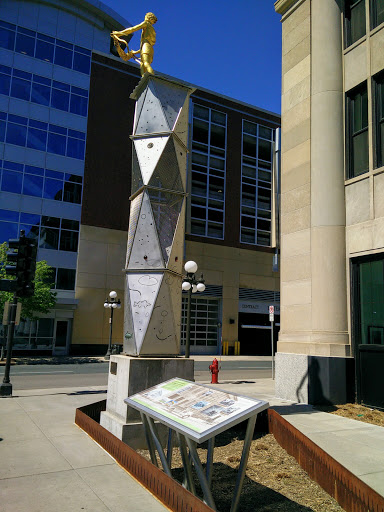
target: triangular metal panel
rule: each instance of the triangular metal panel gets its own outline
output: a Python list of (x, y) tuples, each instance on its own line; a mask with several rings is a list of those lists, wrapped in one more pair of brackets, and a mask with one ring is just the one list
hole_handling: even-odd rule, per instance
[(147, 91), (147, 89), (145, 89), (140, 96), (136, 102), (135, 113), (134, 124), (133, 133), (135, 133), (136, 128), (141, 112), (143, 106)]
[(128, 269), (141, 269), (139, 270), (164, 268), (164, 262), (155, 223), (149, 198), (145, 191), (141, 206), (140, 213), (137, 220), (137, 225), (131, 252), (128, 264)]
[(131, 201), (130, 209), (130, 213), (128, 233), (127, 247), (126, 260), (126, 268), (127, 268), (134, 240), (137, 224), (138, 219), (141, 207), (143, 196), (143, 192), (137, 196)]
[(173, 138), (175, 146), (175, 152), (177, 157), (179, 170), (180, 170), (180, 174), (183, 188), (184, 192), (186, 192), (186, 186), (187, 164), (187, 152), (185, 148), (180, 144), (176, 138)]
[(168, 261), (169, 256), (171, 252), (173, 239), (183, 202), (184, 196), (158, 190), (147, 189), (151, 204), (153, 216), (156, 224), (157, 233), (161, 248), (164, 261)]
[(131, 188), (131, 194), (135, 193), (137, 190), (143, 186), (143, 182), (142, 175), (135, 146), (134, 144), (133, 146), (132, 157), (132, 167)]
[(147, 88), (147, 92), (143, 106), (141, 110), (134, 134), (136, 135), (143, 134), (167, 132), (169, 131), (167, 122), (160, 102), (156, 95), (154, 85), (151, 81)]
[(180, 113), (175, 125), (173, 129), (173, 133), (175, 133), (183, 143), (184, 145), (188, 147), (188, 132), (189, 122), (188, 124), (189, 116), (188, 112), (189, 108), (189, 96), (185, 102)]
[(172, 311), (174, 319), (175, 331), (176, 336), (178, 345), (178, 353), (180, 350), (181, 324), (181, 320), (182, 288), (182, 277), (177, 276), (166, 273), (164, 279), (169, 287), (172, 307)]
[(134, 273), (128, 273), (128, 288), (130, 296), (130, 300), (133, 323), (136, 349), (138, 356), (141, 353), (141, 349), (154, 308), (156, 300), (163, 278), (163, 273), (142, 273), (138, 274)]
[(182, 266), (184, 250), (185, 219), (185, 206), (186, 202), (184, 197), (182, 208), (180, 212), (179, 217), (172, 242), (171, 249), (168, 259), (166, 262), (166, 267), (171, 270), (177, 273), (182, 273)]
[(158, 162), (171, 136), (161, 136), (163, 137), (158, 137), (139, 139), (134, 139), (134, 145), (140, 169), (142, 182), (147, 185)]
[(180, 175), (180, 171), (173, 137), (170, 137), (159, 159), (155, 169), (148, 184), (150, 186), (183, 192), (184, 192), (183, 182)]
[(144, 355), (158, 354), (171, 355), (175, 355), (179, 353), (177, 343), (177, 339), (172, 308), (169, 286), (165, 281), (165, 276), (164, 276), (156, 301), (146, 333), (144, 340), (141, 347), (140, 353)]
[(154, 80), (156, 91), (168, 123), (169, 130), (172, 131), (176, 121), (188, 95), (189, 91), (174, 84), (166, 83), (162, 80), (156, 79)]
[(128, 279), (128, 274), (125, 277), (125, 287), (124, 310), (124, 325), (123, 348), (124, 352), (130, 355), (137, 355), (137, 350), (135, 340), (135, 334), (132, 316), (132, 312)]

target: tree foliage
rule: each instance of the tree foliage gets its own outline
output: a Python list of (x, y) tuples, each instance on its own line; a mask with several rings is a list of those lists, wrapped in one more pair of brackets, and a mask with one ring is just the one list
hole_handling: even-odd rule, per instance
[[(34, 282), (35, 284), (35, 292), (33, 296), (18, 299), (22, 304), (22, 317), (36, 320), (40, 314), (48, 313), (56, 305), (56, 293), (51, 290), (53, 286), (53, 269), (44, 261), (39, 261), (36, 265), (36, 270)], [(7, 263), (7, 256), (8, 246), (5, 241), (0, 247), (0, 279), (13, 278), (6, 275), (5, 267)], [(0, 291), (0, 310), (1, 316), (4, 309), (4, 305), (6, 301), (12, 301), (13, 297), (13, 293)]]

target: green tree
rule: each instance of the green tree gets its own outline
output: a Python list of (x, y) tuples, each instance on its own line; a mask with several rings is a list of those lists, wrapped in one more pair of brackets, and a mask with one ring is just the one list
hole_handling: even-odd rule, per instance
[[(22, 317), (34, 320), (38, 319), (39, 315), (47, 313), (56, 305), (56, 293), (51, 290), (53, 286), (53, 269), (44, 261), (39, 261), (36, 265), (36, 270), (34, 282), (35, 284), (35, 291), (33, 296), (18, 299), (22, 305)], [(10, 278), (6, 274), (5, 267), (7, 263), (7, 256), (8, 246), (5, 241), (0, 247), (0, 279)], [(0, 291), (0, 314), (3, 315), (4, 305), (6, 301), (11, 301), (13, 297), (13, 293)]]

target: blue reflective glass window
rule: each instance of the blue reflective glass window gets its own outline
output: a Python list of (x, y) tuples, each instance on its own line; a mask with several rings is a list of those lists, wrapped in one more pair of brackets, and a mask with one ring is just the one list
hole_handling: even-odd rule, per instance
[(12, 144), (18, 145), (24, 147), (26, 143), (27, 128), (24, 126), (18, 124), (8, 123), (6, 138), (6, 142)]
[(42, 105), (49, 106), (50, 102), (50, 94), (51, 90), (50, 87), (48, 87), (44, 85), (36, 83), (32, 83), (31, 97), (31, 101)]
[(1, 187), (2, 191), (20, 194), (21, 192), (23, 174), (21, 173), (7, 170), (3, 170), (2, 182)]
[(20, 216), (20, 222), (23, 223), (31, 224), (36, 225), (40, 224), (40, 215), (35, 214), (21, 213)]
[(36, 44), (35, 57), (48, 62), (53, 62), (54, 52), (54, 45), (48, 42), (37, 39)]
[(31, 119), (29, 121), (29, 126), (35, 128), (42, 130), (47, 131), (48, 127), (48, 124), (44, 122), (38, 121)]
[(90, 72), (90, 57), (75, 51), (74, 55), (73, 68), (74, 70), (87, 74), (91, 73)]
[(54, 79), (53, 84), (53, 86), (54, 88), (69, 92), (70, 92), (70, 85), (62, 82), (56, 81)]
[(3, 166), (7, 169), (14, 170), (21, 172), (23, 172), (24, 168), (24, 165), (19, 163), (4, 160)]
[(28, 122), (28, 119), (24, 117), (12, 114), (9, 114), (8, 117), (8, 121), (10, 122), (19, 124), (24, 125), (26, 126)]
[(51, 227), (55, 227), (59, 228), (60, 226), (60, 218), (49, 216), (42, 216), (41, 224), (45, 226)]
[(60, 241), (60, 250), (67, 251), (75, 252), (77, 251), (78, 243), (78, 232), (62, 230), (61, 232)]
[(2, 27), (0, 27), (0, 47), (10, 50), (14, 51), (15, 37), (15, 32)]
[(42, 197), (43, 189), (43, 177), (27, 174), (24, 175), (23, 190), (23, 194), (29, 195), (37, 197)]
[(31, 174), (37, 175), (40, 176), (44, 176), (44, 169), (39, 167), (33, 166), (25, 165), (25, 172)]
[(69, 93), (64, 91), (53, 88), (52, 91), (51, 102), (51, 106), (54, 108), (65, 111), (68, 111), (69, 107)]
[(33, 37), (28, 36), (24, 34), (18, 33), (16, 39), (16, 44), (15, 51), (26, 55), (33, 56), (34, 56), (35, 46), (35, 38)]
[(19, 70), (15, 68), (13, 71), (13, 76), (17, 76), (16, 77), (31, 81), (32, 79), (32, 75), (31, 73), (20, 70)]
[(72, 68), (72, 63), (73, 51), (59, 46), (56, 46), (54, 63), (61, 66), (69, 68)]
[(27, 147), (38, 150), (45, 151), (46, 149), (47, 133), (48, 132), (37, 129), (29, 127), (28, 134), (27, 143)]
[(44, 190), (44, 196), (42, 197), (49, 199), (57, 200), (61, 201), (62, 200), (62, 196), (63, 182), (61, 181), (47, 178), (45, 179)]
[(56, 171), (46, 170), (46, 174), (45, 172), (46, 177), (52, 178), (60, 180), (63, 180), (64, 178), (64, 173), (62, 172)]
[[(71, 91), (73, 93), (82, 96), (86, 98), (88, 98), (88, 90), (86, 89), (81, 88), (74, 86), (72, 86)], [(1, 71), (1, 67), (0, 69)]]
[(85, 116), (87, 115), (87, 106), (88, 102), (87, 98), (86, 98), (72, 94), (71, 96), (70, 107), (70, 112), (78, 115)]
[(70, 157), (78, 159), (84, 159), (85, 147), (85, 142), (81, 140), (68, 137), (68, 139), (67, 156)]
[(63, 200), (66, 202), (74, 203), (79, 204), (81, 203), (81, 196), (82, 188), (81, 184), (69, 182), (65, 182), (64, 185), (64, 189)]
[(59, 236), (59, 231), (60, 230), (49, 227), (42, 227), (41, 230), (40, 238), (39, 247), (44, 248), (57, 250), (58, 248)]
[(11, 76), (7, 75), (0, 73), (0, 94), (9, 95), (10, 89)]
[(66, 138), (65, 136), (54, 133), (48, 133), (48, 144), (47, 151), (56, 154), (65, 156), (66, 148)]
[(11, 238), (17, 238), (19, 234), (18, 231), (18, 225), (16, 224), (1, 221), (0, 224), (0, 243), (7, 241)]
[(5, 121), (0, 121), (0, 142), (4, 142), (5, 140), (5, 135), (6, 125)]
[(12, 80), (11, 91), (11, 96), (17, 98), (29, 101), (31, 92), (31, 82), (23, 79), (18, 78), (14, 76)]
[(28, 238), (32, 239), (37, 240), (39, 235), (39, 226), (33, 225), (24, 224), (20, 224), (20, 230), (24, 230), (25, 232), (25, 236)]
[(68, 129), (68, 134), (71, 138), (72, 137), (82, 140), (85, 140), (85, 133), (76, 130)]
[(62, 127), (57, 125), (51, 124), (49, 124), (49, 131), (55, 133), (61, 134), (66, 136), (67, 134), (67, 128)]
[(14, 211), (12, 210), (8, 210), (0, 209), (0, 220), (12, 221), (13, 222), (18, 222), (19, 218), (19, 212)]

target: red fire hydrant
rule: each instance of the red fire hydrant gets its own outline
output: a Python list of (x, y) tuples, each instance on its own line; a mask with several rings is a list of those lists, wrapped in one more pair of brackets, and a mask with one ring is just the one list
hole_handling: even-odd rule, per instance
[(218, 384), (219, 363), (215, 357), (212, 363), (209, 367), (209, 369), (212, 375), (211, 382), (213, 384)]

